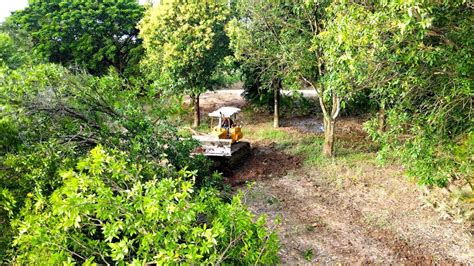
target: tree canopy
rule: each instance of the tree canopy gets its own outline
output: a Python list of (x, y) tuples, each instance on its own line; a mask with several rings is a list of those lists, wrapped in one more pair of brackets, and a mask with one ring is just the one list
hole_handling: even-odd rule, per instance
[(199, 97), (201, 93), (211, 89), (219, 80), (216, 73), (225, 56), (229, 55), (228, 38), (224, 31), (224, 27), (228, 19), (229, 11), (225, 2), (217, 1), (164, 1), (147, 11), (140, 24), (140, 33), (146, 53), (144, 61), (144, 66), (151, 79), (155, 81), (156, 85), (161, 88), (188, 95), (193, 99), (195, 112), (194, 126), (199, 126), (200, 117), (199, 106)]
[(14, 30), (21, 29), (29, 33), (32, 39), (34, 47), (41, 55), (49, 59), (49, 61), (63, 64), (84, 67), (94, 74), (105, 74), (111, 66), (120, 73), (128, 75), (138, 72), (136, 65), (142, 53), (141, 43), (137, 37), (138, 33), (137, 24), (143, 14), (144, 8), (134, 0), (113, 0), (95, 1), (89, 0), (85, 1), (79, 0), (45, 1), (41, 0), (31, 2), (25, 9), (14, 13), (6, 22), (7, 26)]

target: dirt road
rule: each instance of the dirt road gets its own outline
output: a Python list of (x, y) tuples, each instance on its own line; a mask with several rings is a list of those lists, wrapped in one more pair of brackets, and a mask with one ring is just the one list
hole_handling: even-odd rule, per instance
[(464, 226), (441, 220), (436, 212), (423, 205), (418, 189), (397, 177), (398, 170), (392, 169), (388, 175), (391, 179), (387, 179), (387, 169), (383, 170), (384, 180), (374, 175), (372, 180), (359, 182), (349, 181), (330, 181), (344, 184), (330, 183), (326, 177), (310, 169), (293, 170), (287, 175), (264, 179), (256, 182), (253, 188), (247, 190), (246, 203), (254, 213), (268, 215), (270, 220), (281, 219), (281, 223), (277, 228), (282, 246), (280, 253), (281, 263), (293, 265), (307, 262), (318, 263), (352, 263), (440, 264), (464, 263), (468, 264), (473, 262), (472, 245), (471, 239)]
[[(215, 91), (211, 92), (207, 92), (201, 95), (200, 98), (201, 104), (201, 108), (205, 111), (210, 111), (218, 108), (222, 106), (230, 105), (234, 106), (241, 107), (246, 103), (242, 96), (243, 90), (241, 89), (222, 89)], [(299, 90), (298, 92), (303, 94), (306, 97), (316, 97), (316, 94), (314, 90)], [(289, 91), (283, 91), (284, 94), (288, 94), (292, 92)]]

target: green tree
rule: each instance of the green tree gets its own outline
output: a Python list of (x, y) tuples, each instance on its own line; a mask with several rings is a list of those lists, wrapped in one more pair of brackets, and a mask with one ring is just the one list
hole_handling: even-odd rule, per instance
[(468, 183), (472, 183), (472, 137), (473, 121), (472, 116), (474, 67), (472, 58), (473, 39), (466, 36), (471, 36), (473, 32), (473, 10), (466, 1), (391, 3), (383, 5), (373, 5), (379, 18), (379, 28), (378, 47), (373, 57), (369, 85), (372, 90), (372, 95), (380, 104), (379, 123), (374, 119), (367, 124), (370, 134), (382, 144), (381, 157), (386, 159), (388, 155), (400, 157), (407, 167), (408, 172), (424, 184), (446, 185), (449, 181), (460, 180)]
[(16, 27), (8, 20), (0, 24), (0, 66), (2, 66), (14, 70), (26, 66), (30, 66), (44, 62), (44, 59), (35, 51), (31, 36), (24, 30)]
[(23, 50), (18, 48), (15, 44), (14, 40), (6, 33), (0, 32), (0, 67), (6, 67), (11, 69), (15, 69), (25, 64), (29, 61), (28, 53)]
[[(41, 192), (43, 196), (48, 196), (61, 185), (63, 181), (57, 170), (74, 166), (79, 157), (87, 153), (98, 144), (126, 152), (131, 163), (140, 164), (142, 177), (151, 178), (162, 168), (161, 164), (171, 164), (178, 169), (186, 168), (191, 171), (196, 171), (196, 184), (201, 185), (208, 181), (210, 163), (202, 156), (194, 156), (190, 161), (190, 153), (196, 146), (196, 142), (178, 139), (176, 129), (167, 122), (168, 106), (173, 104), (170, 98), (161, 100), (143, 95), (141, 87), (136, 87), (116, 75), (109, 75), (95, 77), (81, 71), (76, 73), (61, 66), (53, 64), (42, 64), (13, 70), (0, 68), (0, 169), (0, 222), (0, 260), (11, 239), (9, 225), (9, 221), (17, 216), (28, 195), (36, 191)], [(146, 110), (144, 106), (151, 108)]]
[(137, 73), (137, 65), (142, 53), (141, 43), (137, 37), (138, 31), (136, 25), (142, 17), (144, 8), (135, 0), (113, 0), (95, 1), (69, 0), (53, 1), (39, 0), (33, 1), (23, 10), (16, 12), (8, 18), (6, 23), (13, 29), (23, 29), (31, 36), (35, 49), (42, 55), (50, 61), (68, 65), (77, 65), (85, 67), (93, 74), (103, 74), (107, 72), (109, 67), (113, 67), (120, 73), (127, 75)]
[(292, 5), (281, 2), (261, 1), (237, 1), (234, 7), (236, 11), (236, 16), (227, 27), (227, 31), (231, 39), (231, 48), (233, 49), (235, 58), (240, 62), (244, 76), (244, 86), (259, 90), (268, 91), (273, 94), (273, 126), (279, 128), (281, 91), (288, 64), (286, 60), (284, 48), (280, 42), (284, 26), (279, 16), (286, 15), (284, 10)]
[(201, 94), (218, 83), (218, 79), (215, 75), (222, 60), (230, 53), (228, 47), (228, 38), (224, 31), (224, 27), (228, 19), (229, 12), (225, 1), (187, 1), (177, 0), (175, 1), (164, 1), (147, 11), (144, 18), (140, 23), (140, 36), (143, 40), (146, 53), (144, 65), (152, 80), (155, 80), (155, 85), (170, 91), (189, 95), (193, 103), (194, 115), (193, 127), (197, 127), (200, 123), (200, 115), (199, 98)]
[[(343, 1), (329, 1), (324, 5), (317, 3), (306, 3), (302, 10), (302, 14), (296, 24), (299, 28), (303, 28), (302, 33), (307, 36), (310, 46), (301, 39), (296, 45), (293, 54), (295, 61), (295, 73), (308, 84), (316, 90), (319, 99), (320, 107), (323, 113), (325, 137), (323, 149), (323, 155), (329, 157), (334, 155), (335, 128), (336, 120), (345, 104), (353, 98), (357, 91), (361, 89), (368, 76), (368, 63), (377, 46), (374, 40), (376, 36), (376, 15), (372, 14), (366, 7), (361, 4)], [(307, 18), (308, 24), (303, 20)]]
[[(255, 67), (262, 67), (260, 72), (277, 73), (290, 86), (298, 88), (302, 86), (310, 86), (316, 90), (323, 115), (325, 138), (322, 154), (329, 157), (334, 155), (334, 133), (336, 120), (345, 101), (350, 100), (364, 76), (365, 68), (364, 58), (371, 50), (371, 20), (368, 20), (368, 13), (361, 12), (357, 5), (339, 1), (303, 1), (289, 2), (279, 1), (275, 2), (240, 0), (245, 11), (244, 19), (237, 23), (233, 31), (235, 36), (233, 46), (239, 55), (249, 62), (254, 62)], [(360, 52), (361, 47), (369, 47), (364, 49)]]
[[(131, 160), (154, 162), (154, 164), (148, 164), (147, 172), (151, 175), (159, 164), (163, 153), (167, 154), (167, 160), (179, 169), (186, 167), (191, 170), (200, 169), (199, 177), (208, 174), (205, 160), (199, 155), (189, 162), (189, 154), (194, 148), (194, 142), (179, 141), (176, 135), (176, 129), (166, 122), (166, 103), (154, 99), (149, 101), (139, 94), (140, 88), (135, 88), (117, 76), (111, 75), (100, 77), (94, 77), (84, 73), (72, 73), (63, 67), (52, 64), (47, 64), (12, 72), (0, 85), (0, 103), (8, 108), (0, 110), (4, 121), (2, 135), (10, 137), (3, 138), (0, 153), (2, 171), (0, 179), (5, 187), (24, 187), (19, 195), (24, 196), (36, 186), (42, 190), (53, 191), (61, 181), (52, 177), (59, 164), (66, 164), (64, 160), (85, 154), (93, 147), (99, 144), (127, 152)], [(143, 105), (151, 107), (154, 113), (150, 113), (144, 110)], [(15, 181), (12, 176), (21, 177), (23, 182)]]

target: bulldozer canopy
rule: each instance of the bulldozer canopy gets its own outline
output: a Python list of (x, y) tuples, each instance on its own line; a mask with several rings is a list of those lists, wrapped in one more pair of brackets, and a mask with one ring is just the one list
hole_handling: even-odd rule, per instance
[(241, 109), (234, 107), (222, 107), (217, 110), (210, 113), (209, 114), (210, 117), (216, 117), (218, 118), (223, 116), (227, 118), (228, 118), (235, 114), (239, 113)]

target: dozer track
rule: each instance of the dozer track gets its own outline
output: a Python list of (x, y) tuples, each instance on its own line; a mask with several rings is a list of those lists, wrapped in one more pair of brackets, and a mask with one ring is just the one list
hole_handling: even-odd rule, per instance
[(251, 151), (251, 147), (249, 142), (238, 142), (231, 145), (233, 151), (231, 156), (207, 156), (214, 161), (214, 166), (218, 171), (222, 172), (225, 176), (229, 176), (233, 174), (233, 169), (237, 168), (239, 165), (241, 163), (249, 156)]

